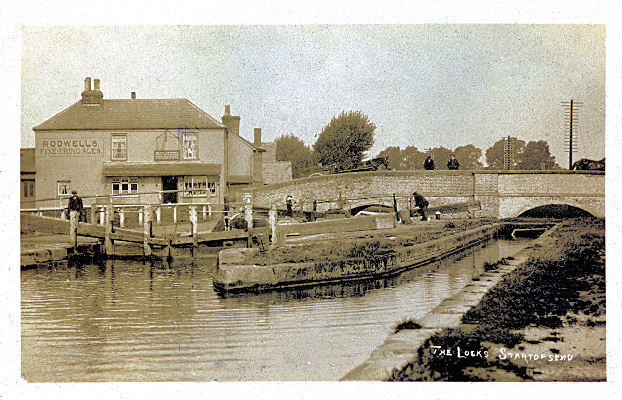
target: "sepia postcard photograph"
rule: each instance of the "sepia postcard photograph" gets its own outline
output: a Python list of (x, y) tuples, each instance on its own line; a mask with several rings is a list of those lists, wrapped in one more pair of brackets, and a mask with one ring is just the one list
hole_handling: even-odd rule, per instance
[(354, 388), (353, 383), (409, 382), (411, 394), (420, 382), (512, 382), (514, 392), (533, 382), (611, 382), (607, 317), (605, 254), (605, 139), (610, 115), (608, 63), (612, 28), (602, 21), (518, 23), (393, 22), (313, 23), (207, 23), (188, 24), (128, 24), (80, 20), (59, 24), (24, 23), (19, 26), (19, 143), (19, 269), (12, 265), (17, 289), (17, 347), (19, 385), (104, 383), (207, 382), (302, 383), (332, 382), (331, 387)]

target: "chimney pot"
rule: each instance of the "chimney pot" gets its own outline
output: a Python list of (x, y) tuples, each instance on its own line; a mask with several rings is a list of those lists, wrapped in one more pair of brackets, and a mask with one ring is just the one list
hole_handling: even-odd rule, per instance
[(262, 136), (261, 132), (261, 128), (254, 128), (254, 144), (256, 145), (260, 145), (262, 140), (261, 136)]
[(230, 105), (225, 105), (225, 115), (230, 115)]
[(91, 79), (90, 77), (86, 77), (84, 83), (85, 81), (85, 91), (90, 91), (91, 89)]
[(100, 89), (100, 79), (94, 79), (94, 89), (95, 91), (99, 91)]
[(132, 91), (131, 94), (131, 99), (136, 99), (136, 92)]

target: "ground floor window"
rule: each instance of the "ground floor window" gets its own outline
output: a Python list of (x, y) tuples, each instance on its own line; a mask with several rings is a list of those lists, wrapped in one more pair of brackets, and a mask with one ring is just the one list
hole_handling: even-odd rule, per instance
[(138, 195), (138, 184), (139, 182), (138, 177), (112, 177), (112, 195)]
[(189, 197), (197, 197), (216, 196), (217, 184), (215, 181), (209, 180), (207, 176), (186, 176), (184, 179), (184, 196)]
[(60, 196), (70, 195), (70, 191), (71, 181), (57, 181), (57, 194)]
[(23, 193), (23, 197), (25, 198), (29, 198), (34, 197), (34, 180), (22, 180)]

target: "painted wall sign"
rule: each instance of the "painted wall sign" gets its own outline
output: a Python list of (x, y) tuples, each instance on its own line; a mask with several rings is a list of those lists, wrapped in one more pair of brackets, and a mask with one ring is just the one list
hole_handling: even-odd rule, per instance
[(179, 160), (180, 156), (180, 154), (179, 150), (155, 150), (154, 153), (154, 161), (164, 161)]
[(39, 139), (36, 148), (37, 153), (41, 156), (95, 156), (103, 154), (103, 142), (101, 139), (89, 138), (83, 138), (79, 139)]

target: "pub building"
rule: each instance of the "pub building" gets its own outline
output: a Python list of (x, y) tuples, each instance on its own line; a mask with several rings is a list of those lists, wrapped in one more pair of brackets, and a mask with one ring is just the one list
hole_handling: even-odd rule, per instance
[(223, 205), (225, 197), (235, 198), (248, 187), (291, 180), (291, 163), (275, 161), (275, 143), (261, 143), (261, 128), (255, 128), (253, 143), (245, 139), (239, 133), (240, 117), (231, 115), (227, 104), (220, 123), (187, 99), (137, 99), (134, 91), (129, 99), (104, 99), (98, 78), (91, 89), (91, 78), (86, 77), (81, 99), (34, 128), (37, 206), (53, 206), (76, 189), (86, 205), (96, 202), (96, 196), (113, 199), (114, 204), (193, 203)]

